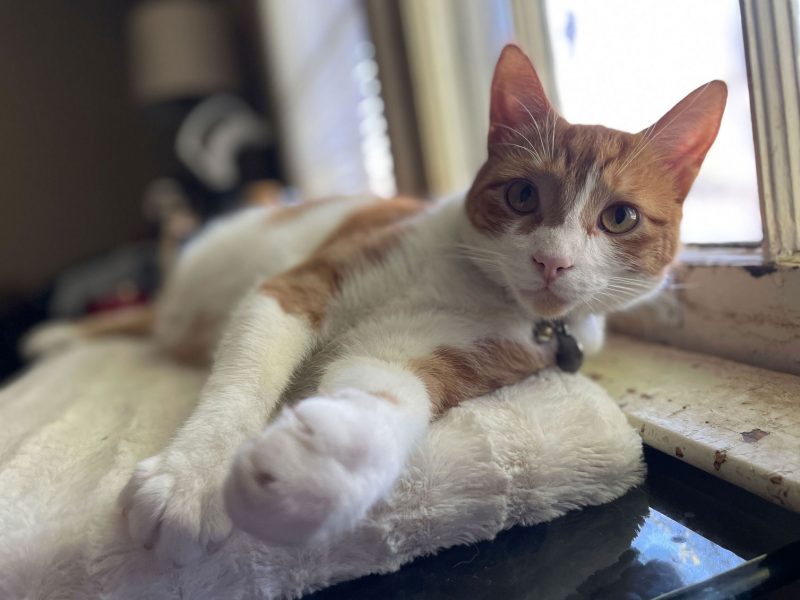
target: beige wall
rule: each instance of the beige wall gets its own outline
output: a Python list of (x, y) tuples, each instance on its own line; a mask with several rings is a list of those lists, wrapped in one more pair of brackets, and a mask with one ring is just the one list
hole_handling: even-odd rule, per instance
[(0, 5), (0, 293), (20, 293), (37, 287), (70, 262), (141, 235), (144, 227), (140, 214), (140, 198), (144, 184), (160, 171), (153, 129), (132, 106), (127, 88), (124, 37), (124, 16), (130, 3), (116, 0), (4, 0)]

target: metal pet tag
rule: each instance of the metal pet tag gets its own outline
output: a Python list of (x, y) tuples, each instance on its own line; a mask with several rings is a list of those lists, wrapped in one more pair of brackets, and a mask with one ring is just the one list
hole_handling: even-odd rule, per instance
[(583, 352), (580, 344), (575, 337), (568, 333), (563, 326), (556, 329), (557, 348), (556, 357), (556, 363), (559, 368), (568, 373), (575, 373), (581, 368), (583, 361)]
[(566, 372), (573, 373), (578, 371), (582, 365), (583, 359), (583, 352), (580, 343), (569, 333), (565, 324), (561, 321), (552, 322), (543, 320), (536, 323), (533, 329), (533, 336), (535, 341), (540, 344), (547, 343), (555, 337), (557, 345), (556, 356), (556, 365), (562, 370)]

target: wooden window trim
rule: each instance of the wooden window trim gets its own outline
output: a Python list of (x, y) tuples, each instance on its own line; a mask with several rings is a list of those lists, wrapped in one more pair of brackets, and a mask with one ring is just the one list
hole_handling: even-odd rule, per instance
[(800, 264), (800, 150), (800, 87), (798, 83), (797, 0), (740, 0), (740, 5), (751, 99), (752, 117), (764, 237), (764, 259), (770, 263)]

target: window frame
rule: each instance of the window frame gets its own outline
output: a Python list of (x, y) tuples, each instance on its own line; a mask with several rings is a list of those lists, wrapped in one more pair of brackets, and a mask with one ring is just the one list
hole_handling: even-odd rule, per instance
[(800, 265), (800, 154), (800, 84), (797, 31), (799, 14), (797, 0), (775, 0), (768, 2), (753, 0), (739, 0), (751, 100), (753, 129), (764, 240), (763, 249), (765, 262), (771, 264)]

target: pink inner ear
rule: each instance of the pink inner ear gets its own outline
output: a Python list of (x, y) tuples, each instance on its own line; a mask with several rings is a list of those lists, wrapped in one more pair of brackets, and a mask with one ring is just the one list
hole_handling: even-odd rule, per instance
[(707, 153), (717, 136), (727, 97), (727, 87), (722, 81), (713, 81), (690, 93), (657, 122), (653, 127), (652, 144), (665, 165), (675, 178), (677, 190), (682, 200), (689, 191)]
[(521, 126), (528, 125), (533, 121), (544, 121), (552, 109), (533, 65), (521, 49), (515, 45), (507, 45), (503, 50), (496, 66), (492, 82), (490, 120), (489, 145), (499, 142), (509, 134), (509, 128), (517, 129)]

